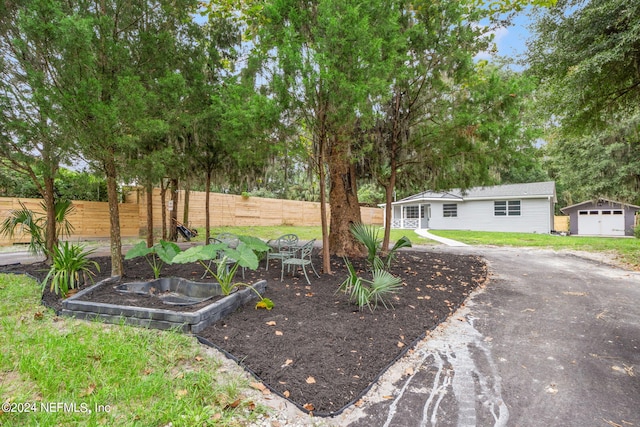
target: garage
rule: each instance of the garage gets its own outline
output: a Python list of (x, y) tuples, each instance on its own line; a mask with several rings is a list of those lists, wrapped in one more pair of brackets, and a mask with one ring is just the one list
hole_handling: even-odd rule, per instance
[(614, 210), (608, 209), (606, 210), (580, 210), (578, 213), (578, 227), (580, 234), (587, 235), (625, 236), (625, 230), (623, 210)]
[(570, 217), (570, 234), (593, 236), (633, 236), (636, 222), (636, 213), (640, 210), (639, 206), (624, 203), (605, 199), (599, 199), (594, 201), (587, 201), (561, 209), (562, 212)]

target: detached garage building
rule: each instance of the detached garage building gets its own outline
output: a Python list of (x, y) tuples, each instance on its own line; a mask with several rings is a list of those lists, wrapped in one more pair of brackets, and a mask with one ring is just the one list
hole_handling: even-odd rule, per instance
[(640, 210), (639, 206), (631, 205), (605, 199), (600, 199), (596, 201), (587, 201), (563, 208), (561, 212), (570, 217), (570, 233), (578, 235), (607, 236), (634, 236), (635, 216), (636, 212)]

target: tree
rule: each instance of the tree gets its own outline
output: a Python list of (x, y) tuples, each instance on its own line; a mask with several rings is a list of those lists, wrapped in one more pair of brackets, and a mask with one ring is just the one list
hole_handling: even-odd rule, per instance
[(272, 87), (284, 107), (297, 113), (313, 136), (321, 167), (325, 161), (328, 167), (329, 195), (331, 215), (328, 243), (330, 253), (341, 255), (361, 254), (362, 249), (349, 230), (351, 224), (360, 222), (360, 211), (357, 195), (357, 183), (354, 164), (353, 131), (357, 123), (365, 123), (371, 120), (370, 109), (366, 107), (369, 100), (382, 95), (392, 62), (387, 53), (396, 51), (391, 46), (397, 38), (397, 9), (395, 4), (386, 1), (336, 0), (322, 0), (300, 4), (294, 1), (273, 2), (264, 6), (257, 39), (260, 51), (265, 57), (265, 67), (273, 67), (270, 73)]
[(543, 84), (543, 101), (540, 105), (553, 122), (561, 126), (564, 133), (582, 134), (591, 130), (604, 130), (610, 123), (622, 121), (636, 114), (640, 99), (640, 51), (638, 47), (638, 35), (640, 31), (640, 2), (625, 0), (562, 0), (554, 7), (544, 11), (535, 21), (534, 30), (527, 55), (531, 73), (538, 77)]
[(60, 11), (56, 4), (37, 0), (29, 2), (4, 2), (0, 8), (0, 102), (1, 106), (0, 123), (0, 161), (2, 166), (30, 179), (43, 199), (46, 211), (45, 254), (49, 261), (57, 244), (57, 234), (55, 228), (55, 210), (56, 198), (54, 181), (62, 160), (69, 156), (70, 148), (69, 141), (60, 129), (61, 113), (52, 96), (62, 63), (52, 43), (62, 33), (55, 23)]
[(140, 135), (155, 118), (149, 115), (145, 63), (163, 56), (165, 47), (190, 41), (183, 36), (192, 22), (190, 13), (196, 9), (197, 2), (190, 0), (174, 0), (97, 1), (87, 0), (74, 3), (59, 2), (60, 11), (50, 23), (60, 29), (61, 36), (55, 41), (60, 59), (59, 78), (56, 82), (61, 107), (65, 113), (65, 130), (73, 136), (85, 157), (100, 164), (106, 177), (110, 215), (112, 275), (122, 275), (122, 261), (117, 183), (127, 155), (136, 148)]
[(640, 3), (623, 0), (594, 0), (588, 1), (566, 0), (537, 17), (527, 56), (530, 66), (529, 72), (541, 81), (538, 109), (548, 120), (548, 129), (546, 153), (549, 157), (547, 164), (553, 176), (558, 180), (565, 203), (570, 204), (587, 198), (604, 197), (637, 202), (640, 185), (638, 174), (638, 138), (637, 134), (640, 96), (640, 51), (637, 46), (640, 32)]

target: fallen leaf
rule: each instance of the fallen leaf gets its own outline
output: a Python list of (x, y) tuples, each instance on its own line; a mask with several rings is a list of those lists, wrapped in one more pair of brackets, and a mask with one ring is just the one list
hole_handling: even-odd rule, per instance
[(240, 404), (241, 403), (241, 399), (238, 399), (231, 403), (226, 405), (225, 409), (233, 408), (237, 408)]
[(39, 312), (34, 313), (34, 320), (42, 320), (44, 318), (43, 313), (39, 311)]
[(283, 393), (283, 395), (285, 398), (289, 398), (290, 396), (290, 392), (287, 390), (286, 389)]
[(312, 403), (307, 403), (303, 405), (303, 408), (307, 410), (307, 411), (311, 411), (315, 410), (315, 408)]
[(273, 321), (266, 322), (266, 325), (271, 326), (275, 326), (276, 324), (276, 322), (274, 321)]
[(397, 344), (397, 347), (400, 348), (404, 347), (405, 345), (405, 344), (399, 341)]
[(262, 383), (250, 383), (250, 387), (257, 390), (262, 391), (266, 389), (266, 386)]
[(411, 376), (415, 373), (414, 372), (413, 368), (410, 367), (405, 370), (405, 375), (410, 376)]
[(293, 362), (293, 360), (291, 359), (287, 359), (284, 364), (283, 366), (290, 366)]
[(199, 362), (204, 360), (204, 358), (200, 356), (197, 356), (196, 355), (195, 360)]
[(284, 335), (283, 334), (283, 332), (281, 331), (275, 331), (275, 335), (280, 336)]
[(383, 400), (384, 399), (390, 400), (393, 399), (393, 396), (389, 395), (382, 396)]
[(360, 407), (364, 404), (364, 400), (362, 399), (359, 400), (353, 404), (355, 405), (353, 406)]
[(188, 394), (188, 390), (186, 389), (179, 389), (181, 390), (177, 390), (176, 393), (175, 392), (177, 398), (180, 399)]
[(316, 382), (315, 378), (311, 376), (307, 378), (306, 381), (307, 384), (315, 384)]

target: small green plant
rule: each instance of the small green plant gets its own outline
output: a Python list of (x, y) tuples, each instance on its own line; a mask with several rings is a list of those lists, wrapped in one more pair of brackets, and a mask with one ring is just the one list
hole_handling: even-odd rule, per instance
[(367, 250), (367, 261), (373, 271), (381, 269), (389, 269), (400, 248), (408, 247), (412, 246), (411, 242), (405, 235), (398, 239), (392, 248), (387, 254), (384, 260), (381, 254), (382, 250), (381, 246), (382, 240), (379, 236), (379, 227), (372, 225), (367, 225), (360, 223), (356, 223), (351, 226), (351, 233), (358, 241), (364, 245)]
[(176, 243), (160, 240), (160, 242), (149, 248), (143, 240), (130, 249), (125, 255), (126, 260), (142, 256), (144, 256), (154, 273), (154, 278), (159, 279), (162, 267), (166, 264), (172, 264), (174, 257), (182, 251)]
[(402, 280), (383, 269), (374, 269), (372, 273), (372, 279), (368, 280), (358, 276), (356, 271), (351, 262), (347, 258), (343, 258), (350, 274), (346, 280), (342, 283), (336, 293), (341, 291), (349, 295), (349, 300), (356, 303), (361, 311), (366, 306), (373, 312), (380, 302), (386, 308), (393, 307), (390, 301), (386, 300), (388, 296), (397, 292), (402, 286)]
[(100, 269), (98, 263), (89, 259), (89, 255), (95, 250), (85, 250), (81, 245), (75, 245), (65, 242), (53, 248), (52, 264), (48, 273), (42, 283), (43, 289), (50, 280), (50, 290), (63, 297), (66, 297), (70, 290), (75, 288), (88, 281), (88, 279), (92, 281), (95, 274), (90, 268), (94, 266), (97, 271)]
[(640, 239), (640, 224), (638, 225), (634, 228), (634, 233), (635, 237)]
[[(270, 299), (262, 297), (256, 289), (246, 283), (232, 282), (239, 267), (248, 268), (254, 270), (258, 268), (260, 255), (270, 249), (262, 240), (249, 236), (238, 236), (240, 242), (236, 248), (231, 248), (228, 244), (223, 242), (192, 247), (176, 255), (173, 259), (173, 263), (184, 263), (199, 262), (212, 277), (220, 284), (223, 295), (229, 295), (236, 287), (246, 287), (253, 290), (260, 298), (255, 308), (265, 308), (270, 311), (275, 305)], [(211, 260), (216, 265), (215, 271), (211, 269)]]

